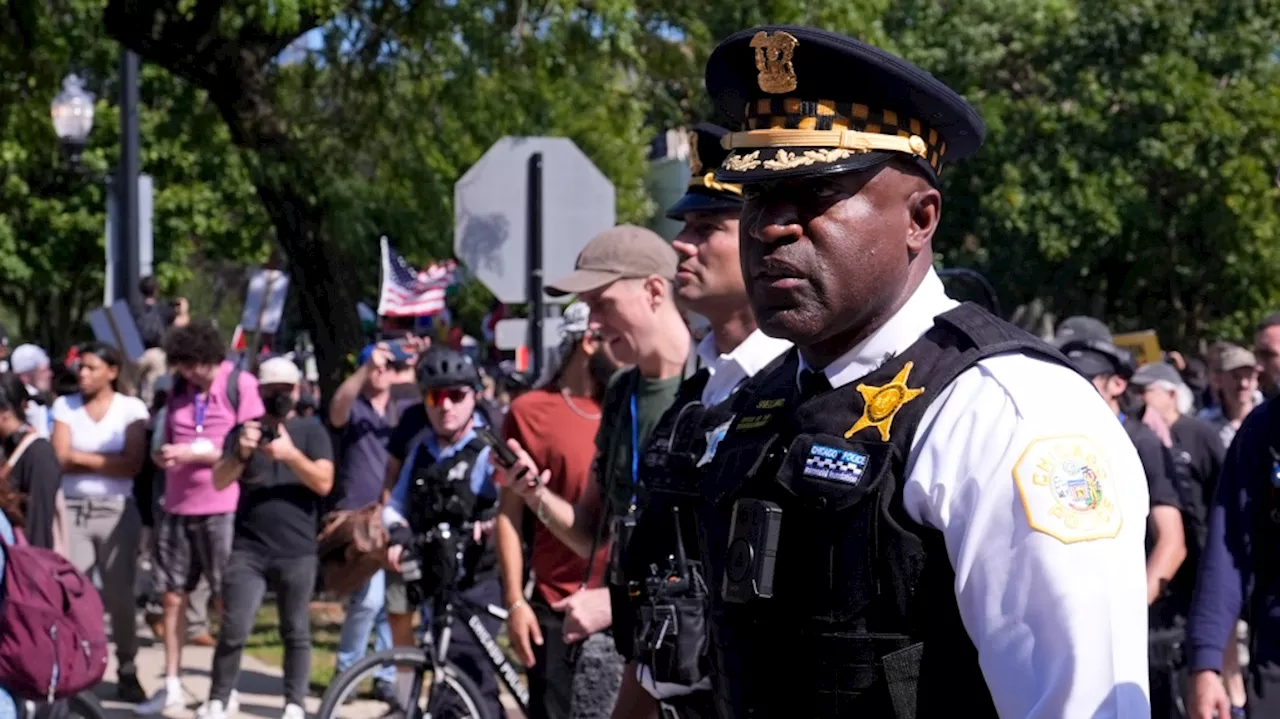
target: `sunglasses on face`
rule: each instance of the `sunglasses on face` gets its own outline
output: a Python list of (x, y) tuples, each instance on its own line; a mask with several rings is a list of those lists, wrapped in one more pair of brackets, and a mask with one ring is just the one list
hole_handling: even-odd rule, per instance
[(433, 407), (437, 407), (441, 405), (446, 398), (453, 404), (459, 403), (466, 399), (468, 395), (468, 390), (464, 388), (446, 388), (429, 390), (425, 395), (425, 401), (428, 406)]

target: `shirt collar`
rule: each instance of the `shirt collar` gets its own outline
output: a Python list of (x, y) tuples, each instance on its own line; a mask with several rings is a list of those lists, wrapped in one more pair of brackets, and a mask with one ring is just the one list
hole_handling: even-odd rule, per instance
[[(833, 388), (841, 387), (868, 374), (889, 358), (903, 352), (924, 335), (934, 324), (934, 318), (956, 307), (959, 303), (947, 296), (943, 283), (931, 267), (923, 280), (904, 305), (877, 330), (827, 366), (824, 371)], [(809, 367), (801, 355), (798, 367), (797, 379)]]
[(709, 334), (700, 341), (697, 347), (697, 353), (704, 366), (714, 374), (718, 369), (730, 363), (736, 364), (747, 377), (752, 377), (792, 346), (789, 341), (768, 336), (757, 328), (729, 353), (719, 354), (716, 348), (714, 334)]

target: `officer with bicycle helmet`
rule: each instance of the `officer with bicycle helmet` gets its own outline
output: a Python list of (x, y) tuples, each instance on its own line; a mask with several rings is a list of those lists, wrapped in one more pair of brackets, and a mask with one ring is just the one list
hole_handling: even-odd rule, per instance
[[(488, 539), (498, 498), (488, 448), (478, 437), (475, 430), (487, 424), (483, 415), (475, 410), (481, 381), (477, 367), (468, 355), (450, 348), (432, 347), (420, 358), (416, 371), (427, 423), (408, 440), (401, 470), (382, 515), (391, 536), (387, 562), (398, 573), (407, 547), (421, 553), (417, 558), (424, 580), (408, 587), (400, 574), (388, 576), (387, 609), (396, 646), (413, 646), (412, 613), (421, 603), (430, 599), (433, 563), (430, 547), (419, 547), (415, 542), (442, 522), (457, 526), (469, 521), (476, 523), (473, 541), (464, 554), (460, 587), (463, 597), (481, 606), (501, 606), (502, 600), (494, 551)], [(455, 627), (448, 649), (450, 660), (479, 686), (491, 716), (502, 716), (497, 683), (489, 658), (470, 631)], [(486, 614), (477, 616), (491, 635), (496, 635), (501, 623)], [(412, 422), (411, 411), (406, 411), (401, 423)]]

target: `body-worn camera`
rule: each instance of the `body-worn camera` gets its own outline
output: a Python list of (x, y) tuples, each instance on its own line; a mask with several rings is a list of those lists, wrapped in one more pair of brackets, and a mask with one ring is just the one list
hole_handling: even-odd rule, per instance
[(775, 503), (757, 499), (740, 499), (734, 503), (722, 590), (725, 601), (741, 603), (757, 598), (770, 598), (773, 593), (773, 576), (783, 510)]

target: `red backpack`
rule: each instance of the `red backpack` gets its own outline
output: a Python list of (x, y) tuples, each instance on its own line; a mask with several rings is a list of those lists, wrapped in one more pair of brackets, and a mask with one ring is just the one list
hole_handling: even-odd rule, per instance
[(108, 663), (108, 647), (104, 623), (104, 606), (98, 592), (91, 582), (65, 558), (53, 550), (29, 546), (19, 539), (14, 545), (0, 538), (0, 549), (4, 554), (3, 596), (0, 600), (0, 687), (24, 699), (50, 702), (91, 689), (101, 681)]

